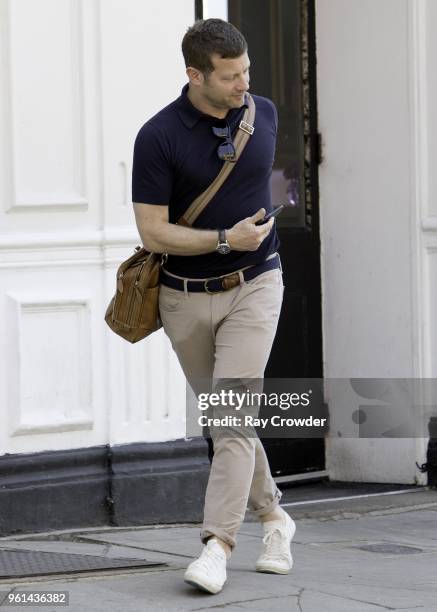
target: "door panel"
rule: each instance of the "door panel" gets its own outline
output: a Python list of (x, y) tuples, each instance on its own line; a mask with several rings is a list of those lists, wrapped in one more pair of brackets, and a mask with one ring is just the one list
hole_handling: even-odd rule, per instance
[[(277, 219), (277, 228), (281, 243), (280, 250), (285, 288), (283, 306), (277, 334), (266, 371), (265, 378), (322, 378), (321, 292), (317, 170), (319, 158), (318, 147), (316, 101), (314, 10), (313, 0), (228, 0), (229, 21), (242, 31), (247, 40), (251, 66), (250, 90), (255, 94), (265, 96), (273, 100), (277, 107), (279, 122), (276, 155), (272, 178), (273, 205), (285, 204), (286, 208)], [(263, 439), (274, 476), (292, 474), (324, 469), (324, 438), (277, 439)]]

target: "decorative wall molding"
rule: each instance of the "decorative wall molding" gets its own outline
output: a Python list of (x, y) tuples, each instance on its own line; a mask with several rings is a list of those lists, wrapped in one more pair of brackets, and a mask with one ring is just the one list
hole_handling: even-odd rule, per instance
[(0, 234), (0, 251), (5, 250), (15, 250), (20, 251), (24, 248), (41, 249), (45, 249), (64, 246), (73, 247), (96, 246), (101, 247), (105, 246), (139, 244), (141, 241), (133, 220), (132, 226), (122, 227), (110, 227), (99, 230), (79, 229), (76, 231), (67, 231), (64, 229), (56, 230), (51, 233), (38, 232), (32, 233), (16, 233)]
[[(437, 250), (437, 217), (432, 213), (435, 209), (431, 202), (432, 167), (431, 156), (432, 139), (437, 137), (431, 115), (431, 91), (435, 86), (431, 71), (432, 50), (435, 46), (435, 40), (430, 35), (431, 12), (432, 8), (430, 0), (412, 0), (408, 3), (409, 17), (409, 65), (411, 85), (410, 89), (412, 158), (411, 169), (411, 231), (412, 235), (411, 256), (411, 272), (414, 285), (414, 306), (413, 311), (415, 315), (416, 357), (417, 366), (416, 377), (435, 377), (434, 355), (436, 348), (435, 342), (431, 341), (435, 306), (432, 302), (433, 298), (432, 286), (433, 262), (430, 258)], [(424, 444), (420, 441), (422, 455), (425, 451)]]
[(163, 330), (159, 330), (142, 342), (132, 345), (110, 333), (109, 342), (112, 357), (108, 379), (109, 391), (112, 405), (118, 408), (111, 411), (110, 436), (109, 441), (116, 443), (127, 443), (138, 438), (140, 431), (143, 442), (158, 442), (165, 436), (166, 440), (185, 437), (186, 381), (171, 345)]
[[(428, 130), (429, 124), (428, 93), (428, 53), (427, 18), (428, 0), (412, 0), (405, 5), (408, 12), (408, 55), (411, 153), (410, 172), (410, 232), (411, 236), (410, 259), (412, 329), (412, 370), (415, 377), (430, 377), (432, 369), (432, 357), (433, 347), (429, 337), (430, 314), (429, 260), (426, 242), (430, 238), (423, 233), (437, 231), (437, 225), (429, 214), (429, 151)], [(427, 440), (419, 437), (415, 442), (415, 453), (418, 464), (425, 459)], [(417, 484), (426, 484), (426, 475), (419, 472), (415, 476)]]
[(119, 264), (132, 253), (135, 247), (143, 244), (133, 223), (131, 227), (107, 228), (103, 230), (86, 230), (70, 232), (63, 230), (54, 232), (50, 234), (40, 233), (0, 234), (0, 268), (35, 267), (75, 266), (80, 265), (111, 267)]
[(8, 214), (13, 213), (13, 214), (26, 213), (38, 210), (42, 212), (50, 210), (52, 212), (59, 212), (83, 210), (87, 210), (89, 203), (87, 199), (75, 193), (69, 195), (64, 193), (57, 196), (51, 193), (33, 197), (30, 195), (25, 199), (12, 201), (10, 206), (4, 211)]
[[(56, 49), (49, 50), (50, 41), (37, 46), (33, 55), (28, 53), (32, 45), (32, 38), (45, 28), (45, 24), (54, 22), (55, 14), (44, 15), (44, 8), (34, 3), (24, 5), (18, 2), (5, 2), (4, 16), (8, 45), (5, 53), (6, 57), (8, 81), (5, 90), (8, 98), (9, 154), (11, 161), (12, 190), (5, 202), (5, 213), (27, 212), (31, 210), (83, 208), (87, 206), (85, 167), (86, 163), (84, 109), (84, 80), (83, 25), (83, 0), (58, 0), (55, 6), (58, 13), (58, 28), (50, 31)], [(36, 156), (33, 150), (38, 142), (43, 142), (41, 129), (48, 121), (47, 113), (51, 103), (53, 107), (53, 120), (57, 129), (46, 132), (51, 141), (44, 152), (47, 157), (46, 184), (41, 183), (40, 175), (42, 155)], [(56, 74), (69, 74), (70, 82), (56, 78)], [(61, 71), (59, 63), (64, 59), (68, 63)], [(62, 147), (59, 133), (64, 133), (65, 138)], [(39, 16), (36, 20), (29, 14), (29, 10)], [(49, 68), (53, 74), (51, 80), (46, 75)], [(64, 28), (62, 41), (60, 37), (60, 29)], [(30, 89), (34, 92), (33, 100), (29, 95)], [(65, 175), (57, 180), (58, 172)], [(52, 182), (48, 178), (52, 171), (53, 175)], [(38, 79), (44, 81), (37, 86)], [(32, 90), (33, 78), (36, 82)], [(44, 104), (44, 94), (48, 98)], [(55, 157), (53, 147), (57, 148)]]
[(432, 255), (436, 253), (437, 251), (437, 236), (436, 236), (426, 242), (425, 246), (425, 250), (427, 255)]
[(9, 354), (6, 366), (8, 370), (8, 408), (7, 413), (9, 436), (91, 429), (93, 425), (92, 404), (92, 371), (90, 331), (90, 300), (89, 296), (26, 293), (12, 292), (6, 293), (7, 333), (7, 343)]
[[(165, 28), (166, 7), (159, 3), (151, 10), (149, 4), (135, 0), (129, 12), (123, 3), (97, 0), (0, 0), (0, 89), (4, 95), (0, 96), (0, 273), (4, 282), (0, 302), (0, 337), (2, 345), (0, 376), (0, 402), (3, 407), (5, 427), (0, 432), (0, 454), (52, 448), (84, 447), (96, 444), (167, 441), (184, 435), (185, 380), (168, 339), (162, 330), (146, 341), (132, 345), (110, 331), (104, 320), (104, 312), (115, 288), (115, 271), (141, 241), (137, 231), (129, 188), (134, 137), (144, 121), (177, 96), (184, 83), (184, 67), (179, 42), (194, 14), (193, 0), (179, 0), (172, 14), (171, 37), (161, 60), (173, 77), (150, 94), (150, 81), (160, 82), (162, 67), (154, 66), (147, 80), (138, 80), (130, 58), (145, 57), (160, 39)], [(85, 354), (84, 364), (92, 361), (92, 372), (85, 375), (83, 389), (70, 380), (67, 396), (78, 396), (90, 386), (87, 376), (91, 376), (92, 398), (81, 407), (79, 399), (72, 408), (66, 400), (66, 417), (53, 398), (65, 391), (55, 372), (47, 382), (44, 393), (26, 377), (33, 363), (37, 372), (44, 361), (62, 368), (59, 352), (63, 341), (71, 354)]]
[(426, 46), (426, 2), (418, 0), (406, 3), (408, 30), (407, 34), (408, 46), (409, 107), (410, 141), (410, 200), (411, 204), (409, 208), (410, 220), (410, 246), (411, 307), (413, 332), (412, 337), (412, 368), (414, 376), (420, 377), (424, 376), (429, 364), (429, 356), (426, 341), (423, 334), (425, 311), (423, 297), (423, 289), (427, 279), (424, 275), (424, 265), (423, 238), (421, 230), (427, 206), (428, 180), (427, 151), (427, 127)]
[(0, 214), (4, 206), (4, 203), (13, 199), (13, 178), (12, 169), (13, 165), (11, 153), (12, 151), (12, 131), (10, 118), (12, 114), (10, 95), (10, 85), (12, 77), (9, 56), (9, 36), (10, 34), (8, 26), (9, 8), (9, 0), (4, 0), (0, 5), (0, 88), (1, 92), (0, 99), (0, 201)]
[(433, 216), (429, 217), (427, 217), (422, 219), (422, 230), (425, 232), (433, 232), (437, 233), (437, 217)]

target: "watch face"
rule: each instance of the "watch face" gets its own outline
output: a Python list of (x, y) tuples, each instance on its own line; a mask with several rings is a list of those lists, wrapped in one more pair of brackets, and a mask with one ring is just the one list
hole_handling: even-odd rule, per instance
[(228, 254), (230, 251), (231, 250), (228, 244), (226, 243), (222, 243), (217, 247), (217, 251), (221, 254)]

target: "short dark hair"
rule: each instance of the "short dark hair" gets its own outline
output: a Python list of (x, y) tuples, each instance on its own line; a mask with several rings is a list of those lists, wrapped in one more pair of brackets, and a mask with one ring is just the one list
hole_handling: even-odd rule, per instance
[(239, 57), (247, 51), (247, 43), (241, 32), (229, 22), (216, 18), (212, 18), (204, 20), (197, 20), (187, 31), (182, 41), (182, 51), (184, 58), (186, 67), (191, 66), (197, 69), (202, 73), (207, 75), (213, 71), (214, 67), (211, 60), (211, 55), (215, 53), (222, 58), (234, 58)]

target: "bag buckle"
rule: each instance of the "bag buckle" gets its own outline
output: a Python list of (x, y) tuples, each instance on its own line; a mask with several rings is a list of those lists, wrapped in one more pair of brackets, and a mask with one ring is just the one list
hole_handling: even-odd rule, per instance
[(254, 132), (254, 127), (248, 123), (242, 120), (241, 119), (239, 126), (240, 130), (241, 129), (250, 135), (252, 135)]

